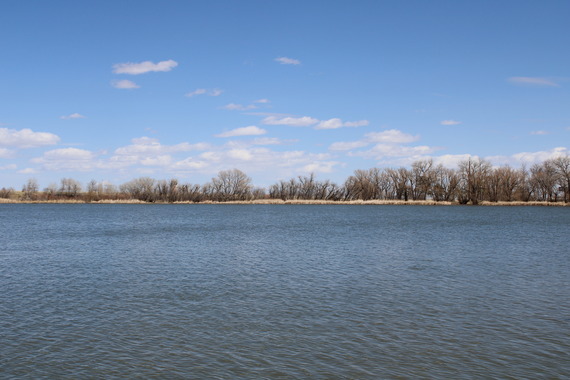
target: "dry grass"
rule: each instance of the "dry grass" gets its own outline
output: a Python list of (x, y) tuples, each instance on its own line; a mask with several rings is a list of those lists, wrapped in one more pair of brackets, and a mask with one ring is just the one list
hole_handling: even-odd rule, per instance
[[(355, 200), (351, 201), (313, 200), (288, 200), (284, 201), (280, 199), (257, 199), (259, 200), (218, 202), (212, 201), (194, 202), (188, 201), (174, 202), (174, 204), (239, 204), (246, 205), (250, 204), (265, 205), (411, 205), (434, 206), (445, 206), (458, 205), (458, 202), (440, 202), (428, 200), (424, 201), (417, 201), (411, 200), (407, 201), (399, 200)], [(38, 201), (24, 200), (0, 198), (0, 204), (83, 204), (87, 203), (98, 204), (149, 204), (146, 202), (134, 199), (124, 200), (117, 200), (105, 199), (97, 201), (88, 202), (81, 200), (66, 199), (64, 200), (46, 200)], [(535, 201), (527, 202), (521, 202), (517, 201), (509, 202), (492, 202), (484, 201), (479, 204), (482, 206), (542, 206), (569, 207), (570, 203), (556, 202), (539, 202)]]

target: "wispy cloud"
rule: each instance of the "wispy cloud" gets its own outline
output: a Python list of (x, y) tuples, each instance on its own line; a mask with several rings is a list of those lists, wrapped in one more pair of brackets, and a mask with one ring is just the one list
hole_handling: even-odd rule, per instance
[(546, 135), (550, 134), (550, 132), (542, 130), (537, 130), (539, 131), (533, 131), (529, 133), (532, 135)]
[(315, 129), (336, 129), (344, 127), (357, 127), (370, 125), (368, 120), (364, 120), (348, 122), (344, 122), (338, 118), (330, 118), (332, 119), (324, 120), (320, 121), (315, 127)]
[(268, 125), (283, 125), (299, 127), (311, 126), (312, 125), (317, 124), (320, 120), (310, 117), (306, 116), (300, 117), (284, 117), (280, 118), (275, 116), (268, 116), (262, 120), (262, 123)]
[(71, 113), (73, 114), (61, 116), (60, 119), (68, 120), (69, 119), (76, 119), (87, 118), (83, 115), (78, 113)]
[(272, 137), (273, 138), (265, 137), (260, 137), (262, 138), (257, 138), (253, 139), (251, 143), (254, 145), (282, 145), (290, 142), (288, 141), (283, 141), (278, 138)]
[(114, 88), (121, 89), (133, 89), (140, 88), (140, 86), (133, 82), (129, 80), (115, 80), (111, 82), (111, 83)]
[(4, 148), (0, 148), (0, 158), (11, 158), (15, 152), (12, 150)]
[(21, 174), (35, 174), (39, 172), (36, 169), (32, 168), (24, 168), (26, 169), (19, 170), (18, 173)]
[(333, 118), (326, 120), (320, 120), (309, 116), (297, 117), (287, 116), (281, 118), (281, 115), (271, 115), (266, 117), (262, 121), (262, 123), (268, 125), (284, 125), (296, 127), (302, 127), (313, 126), (313, 128), (317, 130), (332, 129), (336, 129), (344, 127), (357, 127), (369, 125), (369, 120), (364, 120), (343, 122), (340, 118)]
[(267, 133), (267, 131), (263, 129), (256, 126), (248, 126), (246, 127), (238, 128), (225, 132), (224, 132), (214, 136), (217, 137), (221, 137), (223, 138), (239, 136), (253, 136), (262, 135)]
[(332, 151), (347, 151), (363, 147), (370, 145), (370, 142), (365, 140), (358, 140), (360, 141), (342, 142), (336, 142), (330, 145), (329, 148)]
[(264, 99), (259, 99), (254, 101), (254, 103), (266, 104), (271, 102), (270, 101), (270, 100), (263, 98)]
[[(341, 142), (334, 143), (329, 146), (329, 150), (338, 152), (345, 151), (347, 156), (352, 157), (360, 157), (368, 159), (374, 159), (385, 164), (404, 163), (407, 165), (414, 161), (434, 152), (440, 149), (439, 148), (422, 145), (416, 146), (407, 145), (420, 139), (419, 136), (410, 134), (394, 129), (377, 132), (366, 133), (363, 138), (357, 141)], [(364, 150), (358, 149), (368, 147)]]
[(373, 144), (377, 144), (394, 145), (411, 143), (419, 140), (419, 136), (410, 134), (394, 129), (377, 132), (372, 132), (365, 134), (363, 139), (350, 142), (337, 142), (330, 145), (329, 149), (333, 151), (346, 151), (355, 149)]
[(507, 79), (511, 83), (519, 85), (539, 86), (554, 87), (561, 87), (557, 80), (549, 78), (541, 77), (511, 77)]
[(229, 110), (238, 110), (242, 111), (249, 110), (257, 108), (255, 105), (249, 105), (245, 106), (241, 104), (230, 103), (226, 105), (221, 107), (222, 109)]
[(199, 88), (191, 92), (185, 94), (185, 96), (190, 97), (201, 95), (206, 95), (215, 97), (221, 95), (223, 92), (223, 90), (215, 88), (210, 90), (202, 88)]
[(53, 145), (59, 142), (60, 138), (54, 134), (46, 132), (35, 132), (30, 129), (14, 130), (15, 129), (0, 128), (0, 146), (9, 146), (23, 149), (26, 148), (31, 148), (49, 145)]
[(207, 90), (202, 88), (200, 88), (185, 94), (185, 96), (190, 97), (196, 96), (199, 95), (206, 94), (207, 92)]
[(170, 71), (178, 65), (177, 61), (171, 60), (167, 60), (165, 61), (161, 61), (157, 63), (154, 63), (150, 61), (146, 61), (138, 63), (120, 63), (113, 65), (113, 73), (117, 74), (121, 74), (138, 75), (150, 72), (166, 72)]
[(286, 57), (279, 57), (274, 59), (276, 60), (274, 61), (281, 63), (279, 64), (293, 65), (297, 65), (301, 64), (300, 60), (290, 58)]
[[(17, 169), (17, 165), (15, 164), (10, 164), (6, 165), (0, 166), (0, 170), (13, 170)], [(2, 157), (2, 149), (0, 149), (0, 157)]]
[(440, 122), (440, 125), (446, 126), (450, 126), (462, 124), (462, 122), (461, 121), (451, 120), (444, 120)]
[(31, 162), (42, 165), (43, 168), (50, 170), (70, 170), (87, 171), (92, 170), (95, 166), (95, 154), (92, 152), (87, 150), (70, 147), (68, 148), (64, 148), (52, 150), (44, 153), (42, 157), (32, 159)]
[(169, 153), (190, 151), (207, 149), (208, 145), (204, 144), (190, 144), (186, 142), (173, 145), (161, 145), (157, 139), (146, 137), (141, 137), (139, 138), (132, 139), (132, 145), (118, 148), (114, 151), (116, 155), (124, 155), (128, 156), (133, 155), (159, 155)]
[(368, 133), (364, 136), (370, 141), (376, 143), (390, 143), (394, 144), (409, 143), (417, 141), (421, 138), (417, 135), (412, 135), (395, 129), (391, 129), (380, 132), (374, 132)]

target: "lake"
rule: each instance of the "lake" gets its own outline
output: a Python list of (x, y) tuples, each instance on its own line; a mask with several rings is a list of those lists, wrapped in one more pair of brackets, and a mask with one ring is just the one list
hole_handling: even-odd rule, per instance
[(557, 207), (379, 206), (333, 205), (186, 205), (0, 204), (0, 377), (4, 379), (51, 378), (335, 379), (424, 378), (570, 378), (570, 208)]

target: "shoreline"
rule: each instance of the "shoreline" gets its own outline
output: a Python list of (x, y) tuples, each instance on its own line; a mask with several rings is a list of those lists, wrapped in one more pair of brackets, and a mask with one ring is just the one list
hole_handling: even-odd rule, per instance
[[(217, 205), (259, 205), (394, 205), (439, 206), (474, 206), (470, 204), (462, 205), (457, 202), (422, 200), (359, 200), (348, 201), (316, 200), (292, 200), (270, 199), (262, 199), (246, 201), (209, 201), (195, 202), (189, 201), (167, 202), (147, 202), (134, 199), (126, 200), (101, 200), (95, 201), (75, 200), (71, 199), (67, 200), (19, 200), (0, 198), (0, 204), (139, 204), (144, 205), (161, 204), (184, 205), (216, 204)], [(558, 202), (548, 202), (532, 201), (526, 202), (516, 201), (508, 202), (502, 201), (496, 202), (482, 201), (476, 206), (530, 206), (553, 207), (569, 207), (570, 203)]]

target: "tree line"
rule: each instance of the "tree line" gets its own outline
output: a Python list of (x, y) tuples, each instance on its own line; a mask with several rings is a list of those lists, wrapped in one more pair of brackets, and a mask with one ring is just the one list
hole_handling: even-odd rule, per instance
[(460, 162), (456, 169), (447, 168), (442, 165), (435, 165), (432, 160), (420, 160), (413, 163), (410, 168), (373, 168), (366, 170), (357, 170), (340, 185), (327, 180), (319, 180), (312, 174), (279, 181), (266, 189), (254, 186), (250, 177), (238, 169), (220, 171), (211, 181), (203, 185), (186, 183), (180, 183), (177, 179), (157, 180), (147, 177), (136, 178), (118, 186), (93, 180), (84, 187), (76, 179), (62, 178), (59, 184), (52, 184), (41, 191), (35, 178), (28, 180), (19, 193), (12, 189), (0, 188), (0, 198), (18, 198), (25, 201), (45, 201), (73, 199), (89, 202), (104, 200), (138, 200), (146, 202), (199, 202), (210, 201), (221, 202), (263, 199), (350, 201), (355, 200), (434, 200), (476, 205), (483, 201), (495, 202), (530, 201), (557, 202), (570, 202), (570, 156), (566, 155), (535, 164), (528, 168), (524, 166), (516, 169), (509, 166), (493, 167), (490, 162), (483, 159), (471, 158)]

